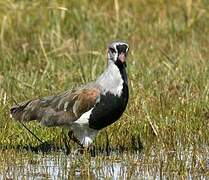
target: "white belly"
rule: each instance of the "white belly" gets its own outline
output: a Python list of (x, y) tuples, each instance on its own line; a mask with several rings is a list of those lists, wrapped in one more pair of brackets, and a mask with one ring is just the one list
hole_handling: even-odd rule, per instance
[(85, 113), (77, 120), (73, 123), (70, 127), (74, 134), (79, 140), (84, 147), (88, 147), (93, 141), (98, 132), (98, 130), (93, 129), (89, 128), (89, 119), (92, 109)]

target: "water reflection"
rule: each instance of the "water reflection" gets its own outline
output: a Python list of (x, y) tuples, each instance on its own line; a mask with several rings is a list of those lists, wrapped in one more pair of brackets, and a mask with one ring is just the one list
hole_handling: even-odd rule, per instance
[(0, 179), (76, 179), (74, 178), (84, 179), (88, 178), (93, 179), (104, 179), (108, 178), (113, 179), (138, 179), (139, 177), (143, 179), (167, 179), (168, 177), (174, 179), (184, 178), (189, 179), (207, 179), (209, 174), (209, 153), (208, 148), (201, 149), (201, 154), (191, 148), (189, 151), (167, 151), (163, 150), (157, 151), (153, 148), (148, 151), (144, 151), (140, 153), (131, 154), (131, 153), (116, 154), (116, 153), (109, 156), (101, 155), (94, 157), (73, 154), (67, 155), (62, 152), (57, 152), (45, 154), (42, 153), (38, 154), (26, 152), (17, 152), (13, 150), (2, 151), (0, 161)]

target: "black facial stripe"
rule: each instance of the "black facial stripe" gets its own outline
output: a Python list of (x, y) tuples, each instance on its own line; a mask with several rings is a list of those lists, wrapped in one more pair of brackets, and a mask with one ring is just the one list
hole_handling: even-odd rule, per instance
[(116, 50), (112, 47), (109, 48), (109, 49), (112, 53), (116, 53)]
[(126, 53), (127, 48), (128, 48), (126, 44), (122, 44), (120, 45), (116, 45), (116, 47), (118, 51), (119, 55), (121, 52)]

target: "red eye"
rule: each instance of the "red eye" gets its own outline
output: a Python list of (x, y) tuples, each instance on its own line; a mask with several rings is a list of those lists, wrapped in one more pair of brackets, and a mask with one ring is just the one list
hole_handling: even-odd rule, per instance
[(109, 49), (112, 53), (116, 53), (115, 49), (111, 47)]

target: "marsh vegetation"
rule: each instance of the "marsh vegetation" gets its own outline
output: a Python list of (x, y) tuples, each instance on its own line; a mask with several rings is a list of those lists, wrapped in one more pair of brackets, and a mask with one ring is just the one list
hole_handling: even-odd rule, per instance
[[(70, 178), (75, 176), (109, 178), (117, 171), (119, 174), (114, 177), (129, 178), (139, 177), (150, 178), (199, 178), (206, 179), (209, 175), (209, 40), (209, 4), (207, 0), (194, 1), (190, 0), (180, 1), (143, 1), (134, 0), (90, 1), (80, 0), (28, 1), (0, 0), (0, 144), (1, 148), (0, 167), (0, 173), (2, 177), (16, 177), (30, 172), (32, 177), (38, 174), (42, 177), (51, 178), (56, 176), (49, 173), (60, 172), (63, 178)], [(95, 79), (103, 70), (106, 64), (106, 48), (108, 43), (116, 39), (126, 40), (131, 45), (128, 60), (128, 70), (130, 93), (129, 104), (121, 119), (111, 126), (101, 131), (95, 141), (96, 157), (90, 157), (88, 153), (81, 157), (69, 155), (59, 151), (68, 143), (67, 131), (59, 128), (44, 128), (34, 121), (26, 126), (44, 142), (53, 142), (53, 151), (43, 154), (36, 154), (28, 149), (39, 146), (40, 142), (29, 133), (20, 123), (12, 121), (9, 116), (9, 109), (14, 103), (51, 94), (55, 94)], [(112, 150), (110, 157), (105, 155), (107, 149)], [(73, 143), (72, 148), (77, 148)]]

